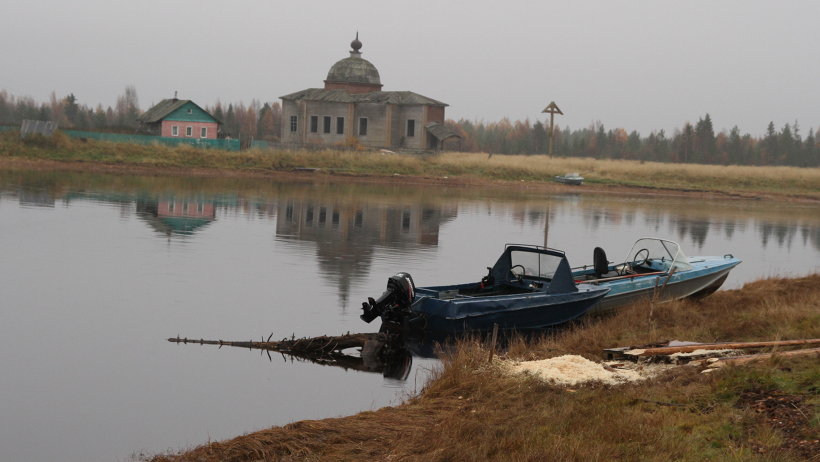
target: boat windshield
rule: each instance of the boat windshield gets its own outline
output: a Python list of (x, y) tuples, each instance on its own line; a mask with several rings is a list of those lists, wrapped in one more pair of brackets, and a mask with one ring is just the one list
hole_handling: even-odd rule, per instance
[(639, 265), (648, 267), (662, 271), (668, 271), (675, 267), (677, 271), (693, 269), (688, 262), (688, 258), (682, 251), (677, 243), (667, 240), (655, 238), (642, 238), (637, 240), (628, 254), (625, 261), (634, 265)]
[(517, 276), (536, 278), (548, 280), (552, 280), (557, 269), (563, 258), (560, 256), (524, 250), (514, 250), (510, 252), (511, 264), (511, 272)]

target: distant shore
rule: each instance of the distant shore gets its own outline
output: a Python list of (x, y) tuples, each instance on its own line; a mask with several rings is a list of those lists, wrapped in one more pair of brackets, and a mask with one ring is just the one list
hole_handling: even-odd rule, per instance
[[(252, 150), (236, 152), (186, 147), (150, 146), (89, 140), (84, 142), (63, 136), (24, 143), (11, 133), (2, 133), (0, 137), (0, 168), (77, 171), (122, 174), (212, 177), (269, 178), (285, 181), (396, 183), (515, 189), (542, 193), (565, 192), (677, 196), (701, 198), (763, 200), (820, 203), (820, 168), (726, 166), (689, 164), (669, 164), (619, 160), (488, 154), (450, 152), (435, 154), (400, 154), (372, 151), (321, 150), (315, 151)], [(564, 185), (553, 181), (554, 176), (576, 171), (586, 178), (581, 186)]]

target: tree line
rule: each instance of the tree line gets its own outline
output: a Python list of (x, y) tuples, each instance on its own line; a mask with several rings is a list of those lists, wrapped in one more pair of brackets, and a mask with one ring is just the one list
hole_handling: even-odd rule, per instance
[[(142, 130), (136, 118), (142, 113), (136, 89), (129, 85), (117, 99), (114, 107), (103, 107), (100, 103), (94, 107), (79, 102), (73, 92), (59, 99), (53, 91), (48, 102), (39, 102), (29, 97), (15, 97), (4, 90), (0, 90), (0, 125), (18, 125), (25, 119), (55, 121), (62, 128), (95, 131), (131, 133), (138, 133)], [(257, 139), (275, 141), (279, 139), (281, 127), (281, 107), (278, 102), (262, 104), (255, 100), (248, 105), (241, 103), (230, 103), (225, 105), (218, 101), (212, 106), (203, 106), (205, 110), (221, 121), (220, 136), (248, 140)]]
[[(647, 136), (620, 128), (607, 129), (599, 121), (583, 129), (555, 128), (553, 142), (553, 153), (563, 156), (710, 164), (820, 166), (820, 129), (809, 129), (804, 138), (798, 122), (787, 123), (778, 129), (773, 122), (769, 123), (765, 135), (761, 137), (741, 133), (738, 127), (716, 133), (710, 115), (706, 114), (693, 125), (687, 121), (670, 135), (663, 130), (654, 131)], [(16, 97), (0, 89), (0, 125), (18, 124), (25, 119), (56, 121), (61, 128), (132, 133), (139, 133), (138, 115), (142, 112), (134, 86), (127, 86), (112, 108), (98, 104), (94, 107), (81, 103), (73, 92), (59, 99), (53, 92), (48, 101), (39, 103), (29, 97)], [(461, 136), (460, 149), (464, 151), (500, 154), (546, 154), (549, 141), (548, 130), (542, 122), (514, 121), (505, 118), (496, 122), (476, 122), (463, 119), (446, 121), (446, 125)], [(246, 147), (251, 140), (279, 141), (281, 134), (282, 109), (278, 102), (264, 103), (254, 100), (250, 104), (217, 102), (204, 108), (221, 122), (220, 137), (239, 138)]]
[[(708, 113), (692, 125), (689, 121), (669, 135), (663, 130), (655, 131), (644, 137), (636, 131), (627, 132), (624, 128), (606, 129), (600, 121), (580, 130), (555, 127), (552, 150), (557, 156), (586, 157), (666, 162), (751, 165), (784, 165), (810, 167), (820, 166), (820, 127), (816, 130), (809, 129), (804, 139), (798, 122), (787, 123), (779, 130), (771, 121), (763, 138), (741, 133), (737, 126), (728, 131), (715, 132), (711, 118)], [(532, 125), (529, 120), (512, 122), (505, 118), (498, 122), (447, 121), (447, 126), (462, 136), (462, 150), (469, 151), (508, 154), (543, 154), (548, 152), (548, 128), (538, 120)]]

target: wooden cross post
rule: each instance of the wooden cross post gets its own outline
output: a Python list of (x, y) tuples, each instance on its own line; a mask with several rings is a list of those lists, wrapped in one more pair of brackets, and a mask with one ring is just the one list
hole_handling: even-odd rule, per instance
[(557, 114), (563, 115), (563, 112), (558, 107), (554, 101), (551, 101), (547, 107), (541, 113), (549, 113), (550, 115), (549, 134), (548, 132), (549, 141), (549, 145), (548, 154), (551, 155), (553, 154), (553, 140), (554, 120), (554, 116), (557, 112)]

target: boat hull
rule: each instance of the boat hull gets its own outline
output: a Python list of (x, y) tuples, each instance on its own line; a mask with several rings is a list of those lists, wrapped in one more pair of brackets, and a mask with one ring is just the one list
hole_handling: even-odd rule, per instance
[(601, 314), (610, 312), (624, 306), (652, 299), (662, 302), (690, 297), (703, 297), (710, 294), (719, 289), (728, 276), (729, 272), (741, 261), (736, 259), (732, 259), (719, 265), (703, 267), (671, 275), (665, 274), (633, 277), (622, 281), (602, 282), (596, 285), (603, 287), (609, 287), (612, 291), (589, 310), (589, 314)]
[(582, 185), (583, 183), (583, 178), (572, 178), (556, 177), (555, 176), (554, 181), (564, 184), (571, 185)]
[(472, 299), (444, 300), (433, 298), (420, 297), (411, 307), (411, 311), (425, 319), (425, 329), (434, 332), (458, 333), (490, 331), (496, 323), (501, 329), (512, 329), (524, 331), (542, 329), (572, 321), (583, 315), (605, 295), (609, 290), (605, 288), (587, 288), (574, 293), (555, 295), (530, 294), (496, 297), (489, 299), (476, 298)]

